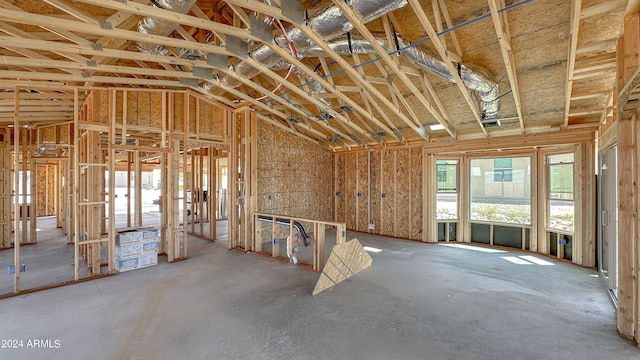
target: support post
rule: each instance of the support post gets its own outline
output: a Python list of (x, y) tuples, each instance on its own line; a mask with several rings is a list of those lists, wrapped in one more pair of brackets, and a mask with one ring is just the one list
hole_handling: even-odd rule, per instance
[(19, 183), (20, 149), (20, 144), (19, 103), (19, 93), (20, 89), (16, 86), (14, 89), (14, 121), (13, 125), (14, 137), (14, 203), (14, 268), (14, 293), (18, 293), (20, 290), (20, 224), (19, 220), (20, 208), (20, 203), (18, 193)]

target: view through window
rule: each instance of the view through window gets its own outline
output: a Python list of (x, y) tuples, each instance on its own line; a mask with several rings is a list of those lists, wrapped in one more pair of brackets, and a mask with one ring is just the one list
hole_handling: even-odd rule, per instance
[(564, 154), (556, 154), (548, 156), (549, 180), (549, 191), (548, 195), (549, 207), (549, 220), (548, 227), (555, 229), (571, 232), (574, 230), (574, 153), (566, 153)]
[(437, 180), (436, 213), (436, 218), (439, 220), (454, 220), (458, 219), (458, 192), (457, 188), (458, 180), (458, 160), (436, 160)]
[(513, 158), (501, 158), (471, 159), (470, 164), (470, 219), (477, 221), (531, 225), (531, 157), (515, 157)]

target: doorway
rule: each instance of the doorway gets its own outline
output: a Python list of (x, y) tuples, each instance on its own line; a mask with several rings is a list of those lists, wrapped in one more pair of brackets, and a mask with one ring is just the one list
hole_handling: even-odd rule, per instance
[(598, 269), (601, 277), (605, 282), (613, 299), (617, 304), (618, 292), (618, 210), (617, 171), (617, 147), (613, 146), (601, 152), (599, 160), (599, 184), (598, 188), (599, 210), (600, 215), (598, 218), (599, 223), (598, 227), (599, 231), (598, 250)]

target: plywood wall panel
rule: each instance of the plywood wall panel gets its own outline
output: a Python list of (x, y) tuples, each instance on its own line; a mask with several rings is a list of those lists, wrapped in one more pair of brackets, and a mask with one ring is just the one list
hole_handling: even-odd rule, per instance
[(396, 155), (396, 194), (395, 235), (396, 237), (405, 238), (409, 238), (411, 200), (411, 196), (410, 159), (409, 149), (398, 149)]
[(55, 178), (56, 176), (55, 165), (51, 164), (37, 164), (35, 177), (36, 185), (36, 216), (50, 216), (55, 215)]
[(371, 188), (371, 197), (370, 195), (372, 217), (371, 222), (374, 226), (373, 234), (381, 234), (381, 207), (382, 203), (381, 192), (381, 179), (382, 153), (379, 151), (373, 151), (372, 156)]
[(345, 185), (344, 181), (345, 171), (345, 162), (346, 154), (342, 153), (343, 154), (336, 154), (335, 157), (335, 202), (336, 206), (335, 213), (335, 221), (340, 222), (346, 222), (346, 215), (345, 211), (346, 207), (344, 199), (345, 199)]
[(124, 110), (123, 105), (124, 96), (125, 96), (123, 91), (120, 91), (116, 92), (116, 123), (118, 124), (122, 124)]
[(36, 168), (35, 180), (37, 185), (37, 191), (36, 195), (37, 201), (36, 200), (37, 207), (36, 212), (36, 216), (46, 216), (47, 184), (47, 176), (46, 165), (42, 165), (38, 164)]
[(410, 175), (411, 183), (411, 188), (410, 192), (411, 200), (410, 229), (410, 233), (409, 238), (413, 240), (422, 240), (423, 200), (423, 161), (422, 157), (423, 153), (421, 148), (413, 148), (410, 150), (411, 162)]
[(198, 100), (197, 98), (193, 96), (189, 96), (189, 104), (188, 125), (188, 130), (194, 132), (195, 132), (197, 128), (196, 125), (196, 104)]
[(152, 107), (151, 94), (147, 92), (138, 92), (137, 101), (138, 122), (137, 125), (146, 126), (152, 126), (151, 120), (152, 116)]
[(41, 129), (40, 136), (40, 141), (43, 143), (50, 143), (52, 144), (56, 142), (56, 127), (52, 126), (48, 127), (46, 127)]
[(283, 215), (330, 221), (334, 220), (334, 184), (333, 179), (334, 169), (333, 165), (334, 155), (330, 152), (264, 122), (259, 122), (257, 138), (258, 142), (257, 184), (258, 192), (258, 211)]
[(357, 204), (357, 231), (364, 232), (368, 232), (369, 216), (369, 152), (358, 152), (357, 154), (357, 194), (356, 198)]
[(46, 214), (47, 216), (51, 216), (55, 215), (55, 208), (56, 186), (55, 188), (56, 180), (56, 166), (52, 164), (48, 164), (46, 169), (47, 173), (47, 184), (46, 189), (47, 193)]
[(381, 216), (381, 234), (383, 235), (394, 236), (394, 215), (395, 207), (394, 203), (395, 195), (395, 157), (396, 153), (395, 150), (382, 150), (382, 167), (381, 174), (382, 184), (381, 203), (382, 207)]
[(127, 124), (138, 125), (138, 92), (128, 92), (126, 102), (127, 100), (127, 109), (126, 118)]
[(184, 123), (183, 125), (185, 115), (184, 111), (185, 107), (185, 98), (188, 96), (185, 94), (180, 94), (176, 93), (174, 99), (174, 107), (173, 111), (174, 123), (174, 130), (183, 131), (184, 129)]
[(94, 119), (91, 119), (92, 122), (96, 122), (105, 124), (109, 122), (109, 91), (105, 90), (100, 90), (102, 91), (97, 91), (98, 98), (95, 104), (99, 107), (95, 113), (94, 111)]
[(220, 107), (212, 106), (211, 109), (211, 134), (223, 136), (227, 134), (224, 133), (224, 109)]
[(345, 168), (345, 203), (346, 225), (347, 229), (356, 229), (356, 223), (357, 219), (356, 214), (357, 208), (356, 198), (357, 162), (357, 154), (352, 153), (348, 153), (346, 157)]
[(58, 128), (58, 144), (69, 144), (70, 142), (69, 136), (70, 130), (70, 125), (62, 125), (56, 128)]
[(149, 92), (150, 98), (151, 107), (150, 112), (150, 121), (149, 126), (160, 129), (162, 128), (162, 92)]

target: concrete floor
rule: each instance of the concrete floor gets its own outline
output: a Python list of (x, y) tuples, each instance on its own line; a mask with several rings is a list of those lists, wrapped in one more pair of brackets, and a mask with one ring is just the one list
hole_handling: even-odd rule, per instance
[[(266, 257), (227, 250), (225, 236), (214, 243), (190, 237), (190, 259), (172, 264), (162, 262), (158, 265), (88, 282), (0, 300), (0, 340), (22, 340), (22, 349), (0, 348), (0, 359), (390, 359), (640, 359), (640, 350), (616, 334), (614, 308), (596, 272), (536, 255), (552, 265), (539, 265), (519, 257), (534, 254), (515, 251), (491, 252), (406, 241), (350, 232), (347, 239), (358, 237), (364, 245), (383, 250), (372, 254), (373, 266), (352, 278), (314, 297), (310, 295), (319, 275)], [(52, 348), (27, 348), (30, 340), (48, 340)]]

